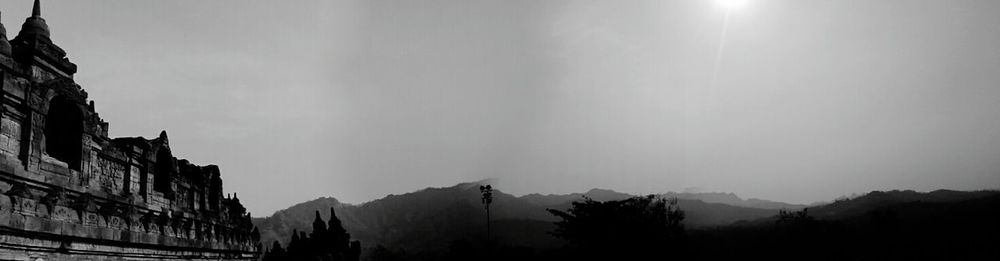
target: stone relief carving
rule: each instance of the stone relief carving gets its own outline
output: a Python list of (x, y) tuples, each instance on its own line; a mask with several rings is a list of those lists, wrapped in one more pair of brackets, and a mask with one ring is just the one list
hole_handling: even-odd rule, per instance
[(27, 212), (32, 214), (35, 210), (34, 194), (30, 190), (25, 183), (21, 182), (13, 182), (11, 189), (4, 193), (5, 195), (9, 196), (14, 210), (24, 213)]
[(157, 223), (155, 221), (157, 217), (154, 211), (148, 211), (143, 214), (140, 218), (140, 222), (146, 232), (155, 231), (159, 230), (158, 229), (155, 223)]
[(84, 218), (84, 212), (95, 212), (97, 209), (97, 205), (92, 195), (88, 193), (84, 193), (78, 197), (73, 202), (71, 206), (77, 213), (79, 219), (86, 221)]
[(121, 194), (124, 183), (122, 184), (124, 178), (125, 172), (128, 169), (124, 165), (103, 157), (98, 157), (97, 164), (97, 170), (99, 182), (102, 191), (111, 194)]
[[(101, 204), (99, 208), (99, 214), (103, 217), (105, 221), (105, 225), (110, 227), (114, 227), (112, 222), (113, 222), (115, 217), (119, 217), (121, 215), (119, 207), (115, 203), (111, 202), (106, 202)], [(117, 222), (121, 222), (120, 218)], [(121, 224), (113, 224), (120, 226)]]
[(53, 211), (56, 206), (61, 206), (65, 203), (66, 199), (65, 191), (62, 187), (57, 187), (53, 189), (41, 199), (41, 203), (47, 207), (48, 213), (51, 217)]
[(166, 234), (165, 227), (169, 224), (170, 220), (170, 217), (169, 217), (167, 212), (160, 212), (160, 215), (156, 218), (156, 222), (155, 222), (159, 228), (159, 232), (162, 234)]

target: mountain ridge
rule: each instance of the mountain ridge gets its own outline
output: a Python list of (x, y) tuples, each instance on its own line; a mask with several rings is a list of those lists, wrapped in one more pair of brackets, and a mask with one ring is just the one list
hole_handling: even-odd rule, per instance
[[(275, 212), (272, 216), (254, 218), (252, 222), (260, 228), (262, 242), (269, 246), (272, 241), (287, 243), (292, 231), (308, 231), (317, 210), (324, 219), (328, 219), (331, 208), (342, 221), (344, 228), (367, 247), (382, 245), (393, 248), (423, 251), (440, 251), (448, 248), (451, 243), (463, 240), (476, 241), (485, 237), (486, 217), (478, 182), (467, 182), (448, 187), (430, 187), (402, 194), (393, 194), (361, 204), (345, 204), (333, 197), (323, 197), (300, 203)], [(557, 194), (530, 194), (517, 197), (494, 188), (491, 209), (491, 223), (494, 229), (493, 239), (506, 245), (535, 247), (558, 246), (563, 243), (549, 235), (558, 219), (549, 213), (547, 209), (567, 210), (574, 202), (588, 198), (600, 201), (621, 200), (635, 195), (596, 188), (583, 193)], [(678, 199), (678, 206), (686, 213), (685, 226), (695, 229), (700, 228), (773, 224), (780, 209), (795, 211), (808, 206), (754, 199), (743, 199), (732, 193), (685, 193), (668, 192), (658, 196)], [(982, 191), (970, 192), (939, 190), (923, 193), (910, 190), (873, 191), (858, 197), (808, 207), (808, 215), (823, 219), (842, 219), (860, 215), (895, 204), (910, 202), (954, 202), (997, 194), (997, 191)]]
[[(440, 239), (446, 243), (450, 240), (478, 238), (479, 229), (485, 225), (485, 215), (478, 186), (490, 180), (475, 182), (466, 182), (447, 187), (430, 187), (402, 194), (391, 194), (382, 198), (359, 204), (349, 204), (341, 202), (333, 197), (322, 197), (296, 204), (276, 212), (270, 216), (253, 218), (254, 223), (260, 228), (262, 241), (267, 245), (276, 240), (283, 243), (288, 241), (291, 231), (308, 230), (317, 210), (324, 219), (329, 219), (329, 209), (333, 210), (353, 237), (364, 242), (407, 248), (440, 248), (444, 245), (429, 246), (416, 244), (406, 238), (415, 233), (427, 235), (442, 231), (447, 235)], [(572, 206), (572, 202), (588, 198), (600, 201), (625, 199), (634, 195), (607, 189), (593, 188), (584, 193), (558, 194), (543, 195), (535, 193), (517, 197), (494, 188), (491, 210), (492, 222), (500, 222), (511, 227), (542, 229), (508, 236), (513, 241), (523, 244), (552, 245), (557, 243), (546, 233), (557, 218), (549, 213), (545, 209), (567, 209)], [(776, 214), (777, 210), (728, 205), (717, 202), (704, 202), (698, 199), (695, 193), (679, 194), (679, 205), (688, 212), (688, 218), (685, 222), (688, 226), (697, 227), (723, 225), (741, 220), (758, 219)]]

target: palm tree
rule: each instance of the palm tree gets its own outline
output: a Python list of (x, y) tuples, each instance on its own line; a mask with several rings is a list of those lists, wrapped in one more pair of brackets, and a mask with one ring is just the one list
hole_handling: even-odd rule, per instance
[(482, 202), (485, 206), (487, 217), (487, 242), (491, 241), (490, 240), (490, 205), (492, 202), (492, 188), (489, 184), (485, 186), (480, 186), (480, 190), (482, 194)]

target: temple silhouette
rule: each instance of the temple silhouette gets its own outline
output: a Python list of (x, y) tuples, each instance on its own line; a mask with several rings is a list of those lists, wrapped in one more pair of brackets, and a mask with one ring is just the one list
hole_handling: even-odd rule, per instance
[(17, 35), (9, 41), (4, 27), (0, 24), (0, 68), (2, 103), (0, 107), (0, 213), (0, 260), (257, 260), (260, 254), (259, 234), (236, 195), (225, 195), (218, 165), (198, 166), (172, 155), (166, 131), (151, 139), (140, 137), (110, 138), (108, 132), (109, 124), (101, 119), (88, 95), (73, 79), (78, 67), (68, 59), (65, 51), (52, 42), (48, 25), (41, 15), (40, 2), (36, 0), (30, 17), (26, 19)]

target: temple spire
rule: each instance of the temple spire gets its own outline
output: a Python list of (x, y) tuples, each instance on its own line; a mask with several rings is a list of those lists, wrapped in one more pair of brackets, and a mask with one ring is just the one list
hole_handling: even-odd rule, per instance
[(40, 0), (35, 0), (32, 11), (32, 16), (28, 17), (25, 22), (22, 26), (21, 30), (18, 35), (18, 37), (22, 37), (22, 36), (34, 38), (39, 37), (49, 40), (49, 29), (44, 19), (40, 15)]
[(40, 0), (35, 0), (33, 6), (32, 13), (32, 17), (40, 17)]
[(0, 54), (9, 55), (7, 56), (11, 55), (12, 48), (8, 40), (6, 33), (6, 28), (2, 25), (4, 24), (0, 23)]

